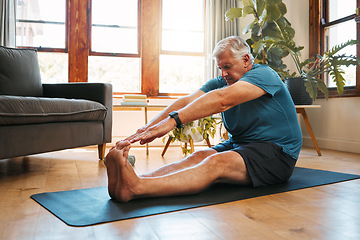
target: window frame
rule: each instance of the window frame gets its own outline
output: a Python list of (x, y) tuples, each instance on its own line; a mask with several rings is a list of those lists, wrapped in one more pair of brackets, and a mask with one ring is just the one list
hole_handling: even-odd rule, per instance
[[(318, 53), (323, 54), (325, 45), (324, 43), (325, 29), (327, 27), (342, 23), (346, 21), (353, 20), (355, 19), (356, 15), (355, 13), (349, 16), (344, 17), (340, 19), (335, 20), (331, 22), (329, 21), (328, 8), (328, 0), (309, 0), (309, 57), (315, 57)], [(360, 97), (360, 69), (357, 65), (356, 72), (356, 86), (345, 86), (344, 89), (343, 97)], [(329, 87), (329, 97), (339, 97), (339, 96), (335, 87)], [(357, 23), (357, 31), (356, 35), (358, 40), (360, 40), (360, 23)], [(359, 43), (356, 48), (357, 54), (358, 59), (360, 55), (360, 48)], [(357, 0), (357, 6), (360, 6), (360, 0)], [(319, 97), (323, 97), (323, 95), (319, 93)]]
[[(187, 93), (160, 93), (159, 88), (160, 54), (193, 55), (198, 57), (199, 53), (186, 53), (163, 51), (161, 49), (161, 38), (162, 28), (161, 24), (162, 6), (162, 0), (138, 0), (138, 54), (128, 53), (107, 53), (91, 51), (91, 31), (92, 25), (91, 10), (92, 0), (64, 0), (66, 4), (65, 31), (65, 48), (52, 48), (19, 46), (19, 48), (29, 48), (38, 50), (40, 52), (55, 52), (68, 54), (68, 82), (88, 82), (88, 56), (95, 56), (141, 58), (140, 80), (141, 88), (139, 93), (144, 94), (150, 97), (166, 97), (187, 95)], [(124, 94), (128, 92), (113, 92), (114, 96)], [(204, 52), (199, 54), (204, 57)]]
[[(129, 57), (140, 58), (141, 56), (141, 13), (141, 0), (138, 0), (138, 17), (137, 21), (138, 25), (137, 27), (138, 31), (138, 40), (137, 38), (138, 53), (117, 53), (99, 52), (93, 51), (91, 50), (92, 42), (92, 10), (92, 0), (90, 0), (89, 3), (89, 19), (88, 23), (89, 23), (88, 29), (89, 33), (88, 45), (89, 51), (89, 56), (104, 56), (125, 57)], [(112, 25), (105, 25), (108, 26), (114, 26)], [(118, 27), (116, 26), (115, 26), (113, 27)]]
[[(205, 11), (206, 7), (206, 2), (207, 1), (203, 0), (204, 8), (203, 25), (204, 41), (203, 46), (203, 51), (201, 52), (186, 52), (178, 51), (162, 50), (162, 33), (163, 28), (162, 23), (163, 15), (162, 17), (163, 7), (163, 0), (160, 0), (160, 12), (159, 39), (159, 51), (160, 49), (159, 57), (159, 61), (160, 59), (160, 55), (165, 55), (186, 56), (201, 56), (205, 58), (205, 32), (206, 26), (205, 28), (206, 15)], [(181, 96), (188, 95), (188, 93), (162, 93), (159, 91), (160, 79), (160, 61), (159, 63), (159, 69), (158, 90), (158, 96)]]
[[(43, 47), (23, 46), (16, 46), (17, 48), (26, 49), (35, 49), (40, 52), (51, 52), (64, 53), (68, 53), (68, 36), (69, 22), (68, 15), (69, 1), (71, 0), (65, 0), (65, 5), (66, 3), (65, 10), (66, 8), (65, 23), (65, 47), (63, 48), (55, 48)], [(50, 21), (36, 20), (31, 20), (19, 19), (19, 21), (16, 17), (16, 22), (33, 23), (52, 24), (59, 24), (59, 22)]]

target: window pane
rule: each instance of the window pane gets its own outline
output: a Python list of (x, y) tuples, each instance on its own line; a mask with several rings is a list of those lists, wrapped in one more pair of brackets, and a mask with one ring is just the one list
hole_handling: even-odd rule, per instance
[(200, 53), (204, 51), (204, 33), (202, 32), (177, 31), (163, 31), (162, 34), (162, 40), (163, 38), (162, 46), (162, 50), (172, 51), (189, 52), (200, 52)]
[(205, 75), (204, 72), (204, 67), (205, 61), (203, 56), (196, 56), (164, 55), (160, 55), (160, 92), (173, 93), (188, 93), (193, 92), (197, 90), (201, 87), (204, 82)]
[(38, 52), (38, 56), (41, 74), (41, 77), (42, 83), (67, 83), (68, 81), (68, 54), (62, 53), (61, 53)]
[(111, 83), (113, 86), (113, 92), (140, 92), (140, 58), (126, 58), (114, 57), (94, 56), (90, 56), (89, 61), (88, 82), (100, 82)]
[(329, 0), (329, 21), (333, 21), (350, 15), (355, 14), (356, 2), (356, 0)]
[(36, 1), (32, 0), (17, 0), (17, 23), (16, 25), (17, 37), (16, 41), (18, 46), (44, 47), (55, 48), (65, 48), (65, 22), (66, 12), (65, 8), (66, 4), (65, 0), (40, 0)]
[[(100, 27), (92, 27), (92, 34), (93, 38), (92, 43), (92, 51), (96, 52), (113, 53), (138, 53), (137, 40), (137, 29), (124, 29), (120, 28)], [(102, 36), (101, 37), (96, 36)]]
[(92, 0), (92, 51), (97, 52), (124, 53), (138, 53), (138, 0)]
[(180, 1), (172, 0), (162, 0), (162, 50), (167, 51), (201, 52), (204, 52), (204, 0), (184, 0)]
[[(356, 22), (352, 20), (330, 27), (326, 29), (325, 37), (325, 41), (326, 51), (330, 50), (334, 46), (345, 42), (351, 39), (356, 39)], [(356, 86), (356, 67), (351, 66), (349, 67), (341, 67), (345, 72), (346, 86)], [(343, 54), (352, 55), (356, 56), (356, 47), (355, 45), (349, 46), (343, 49), (339, 54)], [(328, 84), (328, 87), (335, 87), (336, 85), (332, 80), (327, 77), (326, 80)]]

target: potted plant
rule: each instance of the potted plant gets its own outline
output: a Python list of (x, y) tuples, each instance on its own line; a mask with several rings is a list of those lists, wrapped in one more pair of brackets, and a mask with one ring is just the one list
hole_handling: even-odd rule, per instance
[[(310, 59), (300, 62), (298, 53), (297, 55), (295, 51), (294, 54), (290, 48), (289, 51), (294, 61), (297, 68), (298, 73), (297, 77), (303, 79), (306, 90), (312, 100), (316, 99), (318, 95), (318, 90), (322, 91), (326, 99), (328, 98), (328, 89), (321, 77), (324, 74), (328, 74), (336, 84), (338, 94), (342, 96), (346, 80), (343, 76), (344, 72), (341, 67), (344, 66), (356, 65), (360, 65), (360, 61), (357, 57), (352, 55), (338, 53), (344, 48), (351, 45), (355, 45), (360, 42), (356, 40), (350, 40), (346, 42), (335, 46), (333, 48), (321, 55), (318, 54), (315, 58)], [(290, 77), (295, 77), (296, 75), (294, 72)], [(288, 82), (292, 80), (288, 78)]]
[(292, 46), (293, 50), (300, 54), (300, 50), (304, 48), (301, 46), (296, 47), (293, 39), (295, 35), (295, 31), (291, 26), (291, 25), (284, 15), (288, 12), (286, 6), (281, 0), (259, 0), (255, 1), (249, 0), (243, 0), (244, 8), (230, 8), (225, 15), (226, 20), (231, 20), (249, 15), (253, 16), (252, 22), (243, 30), (243, 34), (251, 33), (250, 38), (245, 40), (250, 46), (255, 59), (255, 63), (266, 64), (273, 68), (284, 80), (288, 74), (287, 67), (283, 62), (283, 58), (289, 55), (288, 49), (280, 44), (274, 45), (267, 40), (271, 39), (274, 41), (283, 43), (286, 46)]
[[(359, 43), (354, 40), (338, 45), (322, 55), (318, 55), (315, 59), (308, 59), (303, 62), (300, 61), (302, 46), (296, 46), (294, 39), (295, 31), (288, 20), (284, 16), (287, 11), (284, 3), (280, 0), (259, 0), (255, 1), (249, 0), (243, 0), (243, 8), (230, 8), (225, 15), (227, 20), (231, 20), (251, 14), (254, 16), (253, 21), (244, 29), (243, 33), (246, 34), (251, 30), (251, 38), (246, 40), (252, 49), (255, 59), (255, 63), (267, 64), (275, 70), (285, 82), (289, 88), (290, 83), (296, 83), (293, 89), (302, 90), (309, 95), (310, 99), (300, 103), (294, 104), (310, 104), (318, 97), (318, 90), (322, 91), (327, 99), (328, 95), (328, 90), (325, 84), (321, 78), (321, 74), (329, 73), (333, 80), (336, 84), (339, 95), (342, 95), (345, 82), (343, 75), (343, 70), (339, 67), (344, 66), (359, 65), (359, 60), (354, 56), (343, 54), (337, 55), (342, 49), (350, 45)], [(294, 73), (290, 74), (285, 64), (281, 60), (289, 54), (295, 63), (298, 74)], [(299, 98), (292, 96), (294, 100)], [(298, 99), (302, 100), (303, 96)]]
[[(211, 117), (206, 117), (195, 121), (183, 124), (181, 128), (175, 128), (170, 132), (168, 134), (168, 143), (171, 143), (177, 140), (185, 143), (196, 142), (201, 141), (210, 137), (214, 138), (216, 131), (216, 127), (217, 123), (215, 118)], [(187, 149), (187, 145), (182, 148), (184, 154), (191, 153), (191, 149)], [(162, 142), (166, 143), (165, 142), (166, 137), (164, 137)]]

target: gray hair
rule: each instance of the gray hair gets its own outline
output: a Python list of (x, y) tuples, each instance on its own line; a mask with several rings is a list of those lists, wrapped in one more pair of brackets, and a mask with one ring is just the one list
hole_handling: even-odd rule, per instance
[(215, 47), (212, 55), (213, 59), (215, 59), (229, 48), (235, 58), (240, 59), (247, 54), (249, 55), (251, 61), (253, 62), (254, 58), (252, 54), (249, 46), (246, 42), (245, 40), (240, 37), (236, 36), (231, 36), (226, 38), (225, 38), (218, 42)]

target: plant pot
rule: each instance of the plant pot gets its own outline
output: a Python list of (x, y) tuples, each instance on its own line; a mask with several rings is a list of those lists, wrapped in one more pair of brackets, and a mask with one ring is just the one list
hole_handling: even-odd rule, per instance
[(308, 91), (307, 93), (306, 88), (304, 84), (304, 79), (300, 77), (296, 77), (298, 78), (289, 78), (285, 79), (285, 84), (290, 93), (290, 94), (295, 105), (310, 105), (314, 102), (313, 101), (310, 97)]
[[(203, 124), (198, 125), (198, 120), (196, 120), (193, 122), (193, 126), (185, 125), (184, 124), (183, 134), (187, 136), (188, 139), (181, 139), (181, 142), (188, 143), (189, 143), (190, 138), (192, 139), (194, 143), (197, 142), (203, 141), (204, 139), (203, 135), (197, 130), (197, 127), (199, 127), (202, 129), (204, 128)], [(193, 129), (195, 129), (196, 130), (194, 134), (192, 130)]]

